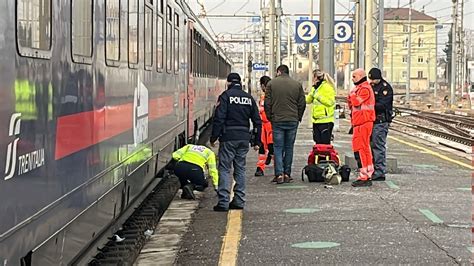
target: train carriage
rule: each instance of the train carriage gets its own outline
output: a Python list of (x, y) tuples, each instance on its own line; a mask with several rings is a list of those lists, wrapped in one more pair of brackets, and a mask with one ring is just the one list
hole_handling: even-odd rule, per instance
[(114, 231), (112, 224), (134, 204), (141, 200), (145, 192), (160, 180), (158, 173), (169, 160), (174, 149), (197, 137), (200, 129), (211, 118), (217, 95), (225, 88), (225, 76), (230, 70), (230, 62), (183, 1), (170, 0), (0, 0), (0, 87), (0, 137), (0, 161), (5, 175), (0, 180), (0, 261), (5, 265), (39, 265), (66, 264), (77, 257), (87, 246), (106, 230)]

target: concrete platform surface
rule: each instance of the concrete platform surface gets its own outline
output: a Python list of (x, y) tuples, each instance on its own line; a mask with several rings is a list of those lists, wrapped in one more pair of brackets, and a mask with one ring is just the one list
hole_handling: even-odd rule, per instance
[[(353, 188), (348, 182), (328, 189), (321, 183), (301, 182), (301, 169), (305, 166), (307, 157), (312, 145), (311, 131), (304, 122), (300, 125), (296, 142), (293, 169), (294, 183), (279, 185), (270, 182), (273, 176), (273, 167), (267, 167), (265, 177), (253, 177), (257, 155), (255, 151), (250, 151), (247, 158), (247, 203), (242, 216), (241, 236), (238, 241), (237, 265), (244, 265), (389, 264), (421, 264), (425, 265), (468, 264), (471, 258), (471, 170), (469, 161), (425, 146), (394, 132), (389, 132), (388, 155), (396, 159), (399, 171), (395, 174), (387, 174), (387, 182), (375, 182), (370, 188)], [(208, 190), (202, 197), (189, 225), (179, 242), (179, 251), (172, 264), (181, 265), (209, 265), (226, 264), (219, 261), (223, 239), (228, 228), (227, 213), (217, 213), (211, 210), (217, 201), (214, 191)], [(335, 132), (335, 144), (342, 158), (351, 154), (351, 136), (347, 134), (348, 121), (340, 121), (340, 132)], [(163, 259), (171, 249), (156, 246)]]

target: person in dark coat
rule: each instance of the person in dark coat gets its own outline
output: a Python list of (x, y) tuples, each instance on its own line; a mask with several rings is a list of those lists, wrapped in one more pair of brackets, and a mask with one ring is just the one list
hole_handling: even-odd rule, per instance
[[(219, 179), (217, 192), (218, 196), (218, 204), (213, 207), (214, 211), (228, 211), (228, 209), (243, 209), (245, 204), (245, 176), (246, 156), (249, 150), (249, 144), (251, 139), (255, 140), (251, 143), (255, 150), (259, 150), (261, 135), (261, 129), (262, 123), (260, 118), (257, 104), (250, 94), (242, 90), (241, 77), (236, 73), (230, 73), (227, 78), (228, 89), (219, 96), (212, 125), (212, 131), (210, 140), (211, 146), (215, 147), (215, 142), (219, 139), (218, 164)], [(234, 193), (234, 198), (230, 202), (230, 188), (232, 183), (231, 170), (233, 166), (235, 185), (233, 189)], [(252, 121), (253, 130), (251, 130), (249, 120)]]
[(393, 90), (391, 86), (387, 81), (383, 79), (380, 69), (376, 68), (372, 68), (369, 72), (368, 77), (375, 96), (375, 106), (376, 118), (374, 122), (371, 139), (371, 145), (374, 163), (374, 172), (372, 178), (373, 181), (384, 181), (387, 172), (386, 159), (386, 143), (390, 122), (392, 121), (393, 111)]

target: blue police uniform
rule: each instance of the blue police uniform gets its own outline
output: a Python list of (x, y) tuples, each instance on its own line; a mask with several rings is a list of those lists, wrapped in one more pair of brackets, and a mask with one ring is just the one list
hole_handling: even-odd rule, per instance
[(374, 68), (369, 71), (369, 79), (373, 80), (378, 79), (381, 81), (377, 84), (371, 84), (375, 95), (375, 104), (376, 118), (374, 122), (371, 139), (371, 145), (374, 163), (374, 172), (371, 180), (385, 180), (385, 176), (387, 172), (386, 161), (386, 140), (387, 138), (389, 125), (392, 120), (393, 110), (393, 90), (390, 84), (382, 78), (380, 69)]
[[(235, 73), (230, 73), (227, 79), (230, 84), (227, 89), (219, 96), (213, 121), (213, 126), (210, 141), (212, 144), (219, 138), (218, 164), (219, 180), (217, 192), (218, 196), (218, 203), (214, 208), (215, 211), (227, 211), (229, 208), (234, 209), (243, 209), (245, 202), (245, 175), (246, 155), (249, 150), (249, 142), (254, 136), (255, 142), (253, 145), (259, 145), (261, 132), (261, 121), (258, 110), (258, 107), (251, 95), (242, 90), (240, 76)], [(235, 196), (230, 203), (231, 170), (234, 166), (234, 178), (236, 183), (234, 189)], [(249, 120), (251, 120), (253, 128), (256, 129), (255, 136), (251, 134)]]

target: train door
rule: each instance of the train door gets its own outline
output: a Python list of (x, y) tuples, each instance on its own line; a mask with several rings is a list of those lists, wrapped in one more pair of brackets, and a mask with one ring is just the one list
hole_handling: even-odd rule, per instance
[(187, 70), (186, 75), (188, 79), (187, 88), (187, 101), (188, 105), (187, 122), (187, 138), (191, 137), (195, 135), (194, 120), (194, 100), (195, 96), (194, 89), (194, 81), (193, 74), (195, 65), (194, 62), (195, 58), (194, 57), (194, 51), (195, 47), (194, 40), (194, 22), (190, 19), (188, 19), (188, 31), (189, 37), (188, 39), (189, 43), (187, 55), (188, 55), (188, 66)]

